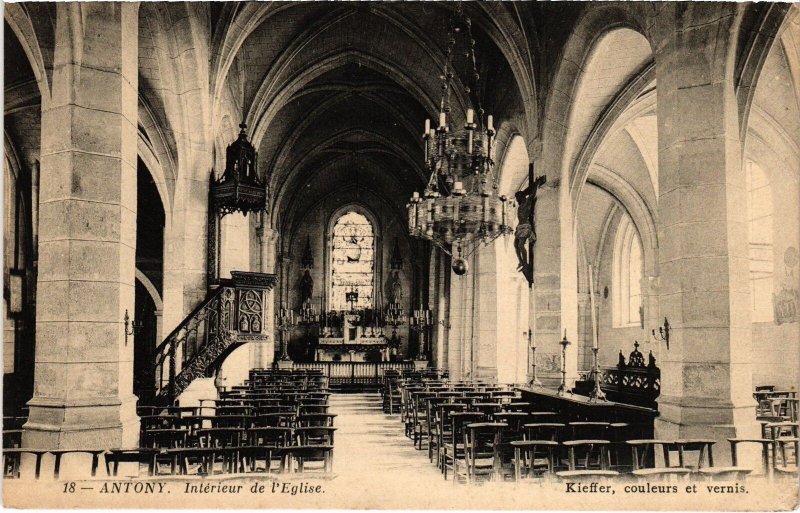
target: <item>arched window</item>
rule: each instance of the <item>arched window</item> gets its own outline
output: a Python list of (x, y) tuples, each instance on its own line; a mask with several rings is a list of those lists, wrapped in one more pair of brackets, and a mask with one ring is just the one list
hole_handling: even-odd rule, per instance
[(641, 316), (642, 297), (641, 286), (643, 267), (643, 258), (641, 242), (638, 232), (628, 215), (623, 214), (616, 235), (612, 276), (613, 294), (613, 318), (615, 327), (624, 327), (640, 325), (642, 321)]
[[(371, 221), (363, 214), (354, 210), (347, 210), (334, 222), (331, 233), (329, 309), (343, 310), (373, 307), (375, 258), (375, 230)], [(348, 295), (351, 291), (357, 293), (357, 301), (348, 302)]]
[(772, 301), (773, 287), (773, 205), (769, 180), (763, 169), (753, 161), (749, 159), (745, 161), (748, 199), (748, 249), (750, 266), (750, 280), (752, 303), (752, 322), (762, 322), (773, 321), (774, 313)]

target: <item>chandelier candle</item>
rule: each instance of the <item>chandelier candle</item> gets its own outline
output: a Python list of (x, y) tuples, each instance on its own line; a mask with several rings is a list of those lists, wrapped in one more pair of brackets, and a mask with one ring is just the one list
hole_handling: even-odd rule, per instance
[[(476, 58), (470, 20), (459, 7), (449, 25), (447, 61), (441, 74), (442, 86), (438, 129), (431, 129), (431, 119), (425, 119), (424, 148), (425, 164), (429, 174), (428, 182), (422, 194), (414, 193), (407, 206), (409, 231), (412, 236), (431, 241), (453, 258), (453, 270), (462, 275), (468, 267), (465, 260), (481, 245), (488, 245), (499, 237), (512, 233), (507, 214), (509, 198), (498, 195), (493, 156), (494, 120), (492, 115), (486, 116), (480, 102)], [(457, 117), (450, 102), (454, 86), (458, 83), (464, 84), (463, 90), (466, 106), (463, 126), (454, 124)], [(455, 71), (473, 67), (460, 82), (455, 79)], [(464, 48), (455, 48), (458, 43)]]

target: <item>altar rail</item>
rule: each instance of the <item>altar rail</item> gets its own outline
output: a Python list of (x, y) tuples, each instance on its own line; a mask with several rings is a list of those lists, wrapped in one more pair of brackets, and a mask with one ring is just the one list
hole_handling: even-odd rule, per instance
[(406, 371), (413, 371), (415, 367), (414, 362), (314, 362), (306, 363), (294, 362), (291, 367), (297, 370), (301, 369), (308, 370), (321, 370), (328, 379), (329, 384), (336, 385), (364, 385), (377, 386), (381, 385), (385, 371), (392, 370), (402, 373)]

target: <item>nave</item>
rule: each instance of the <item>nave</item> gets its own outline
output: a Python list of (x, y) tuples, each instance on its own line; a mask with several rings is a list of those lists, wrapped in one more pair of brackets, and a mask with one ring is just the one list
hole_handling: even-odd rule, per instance
[[(634, 454), (704, 448), (708, 467), (747, 467), (750, 475), (796, 469), (800, 340), (800, 13), (797, 4), (760, 2), (174, 2), (8, 2), (4, 11), (4, 83), (3, 446), (7, 486), (74, 478), (157, 480), (314, 480), (357, 487), (371, 480), (456, 491), (456, 505), (475, 489), (560, 483), (564, 472), (602, 471), (611, 482), (636, 478), (635, 470), (657, 470), (670, 478), (707, 479), (696, 464), (662, 463), (649, 456), (634, 470)], [(436, 402), (444, 398), (490, 425), (485, 433), (456, 426)], [(542, 413), (558, 425), (547, 437), (528, 429)], [(381, 390), (391, 404), (382, 418), (366, 402)], [(492, 464), (467, 456), (464, 437), (472, 437)], [(424, 496), (399, 487), (398, 497), (422, 501)], [(736, 461), (729, 439), (745, 441)], [(305, 378), (322, 379), (309, 391)]]

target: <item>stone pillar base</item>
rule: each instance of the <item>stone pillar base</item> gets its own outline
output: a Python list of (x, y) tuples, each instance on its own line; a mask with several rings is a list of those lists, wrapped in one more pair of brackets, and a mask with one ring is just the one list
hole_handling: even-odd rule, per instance
[[(713, 449), (715, 467), (731, 465), (729, 438), (761, 438), (760, 428), (755, 419), (755, 404), (734, 407), (732, 404), (714, 403), (708, 400), (687, 399), (674, 402), (670, 396), (659, 401), (660, 416), (655, 419), (655, 438), (668, 440), (689, 439), (707, 439), (718, 440)], [(760, 448), (746, 444), (738, 449), (741, 466), (757, 469), (761, 469)]]
[(79, 401), (72, 402), (60, 400), (56, 401), (43, 398), (35, 398), (28, 402), (30, 409), (28, 421), (24, 427), (22, 447), (34, 447), (44, 449), (101, 448), (138, 448), (140, 422), (136, 412), (137, 398), (132, 395), (121, 401), (118, 397), (99, 398), (91, 402)]

